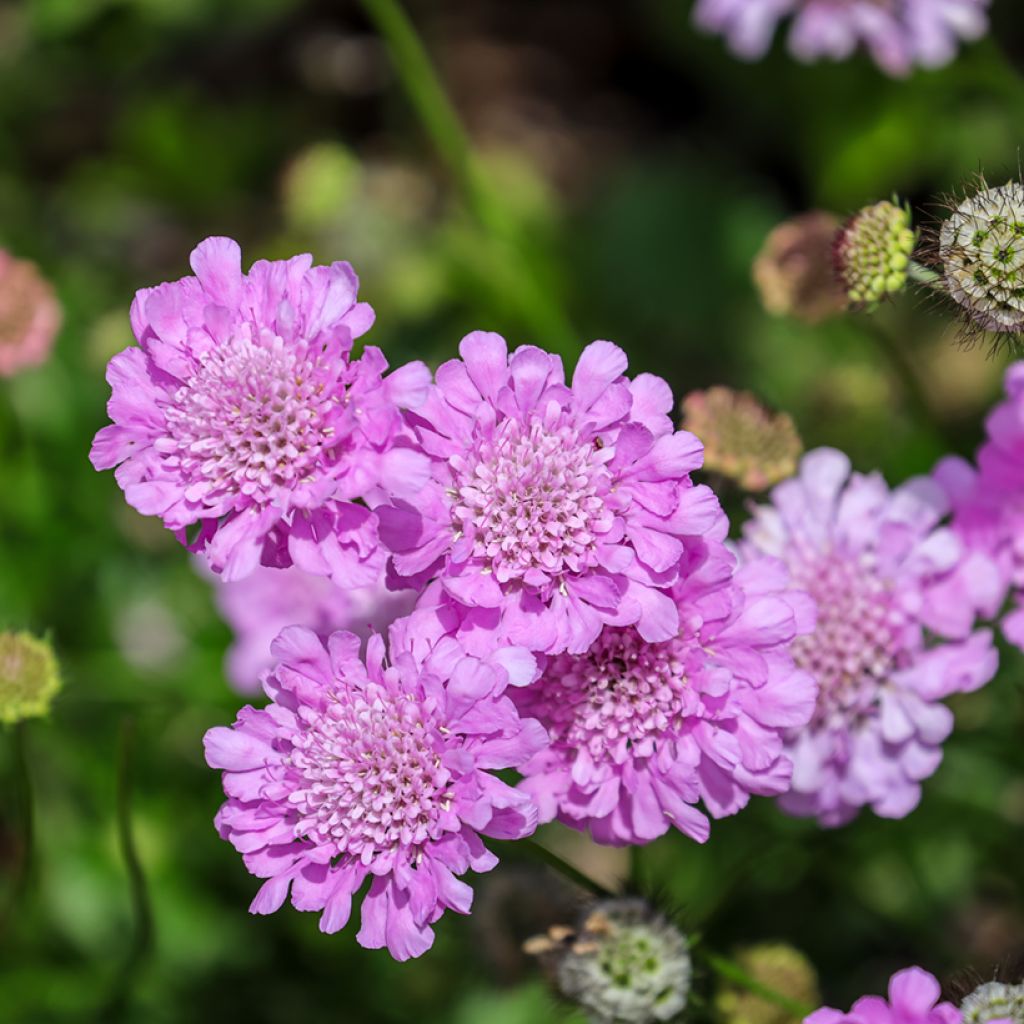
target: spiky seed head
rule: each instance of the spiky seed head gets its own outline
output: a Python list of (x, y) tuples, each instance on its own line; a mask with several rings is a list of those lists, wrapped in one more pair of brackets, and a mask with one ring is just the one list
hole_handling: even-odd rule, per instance
[(29, 718), (42, 716), (48, 713), (53, 699), (61, 686), (58, 663), (52, 647), (48, 642), (25, 632), (5, 632), (0, 632), (0, 722), (10, 724)]
[[(783, 943), (763, 943), (738, 951), (735, 958), (742, 968), (757, 981), (799, 1003), (816, 1007), (820, 1002), (817, 973), (808, 958), (798, 950)], [(798, 1019), (777, 1005), (735, 985), (726, 985), (719, 990), (715, 1002), (723, 1024), (794, 1024)]]
[(962, 199), (938, 230), (938, 256), (945, 290), (962, 309), (973, 327), (1005, 335), (1024, 332), (1024, 184), (1012, 181), (997, 188), (983, 187)]
[(835, 277), (832, 265), (832, 255), (835, 237), (840, 225), (838, 218), (824, 211), (811, 211), (781, 223), (771, 231), (753, 265), (752, 272), (764, 309), (773, 315), (793, 317), (813, 326), (842, 312), (847, 300)]
[(1011, 1020), (1016, 1024), (1024, 1024), (1024, 984), (1013, 985), (992, 981), (981, 985), (963, 999), (961, 1006), (963, 1024), (986, 1024), (990, 1021), (999, 1020)]
[(721, 474), (735, 481), (745, 490), (754, 492), (763, 490), (792, 475), (803, 450), (802, 442), (789, 414), (771, 412), (750, 393), (717, 386), (706, 390), (690, 392), (681, 402), (682, 428), (695, 434), (704, 445), (704, 469)]
[(664, 917), (641, 899), (615, 899), (600, 902), (587, 911), (571, 940), (561, 944), (556, 953), (555, 978), (563, 995), (582, 1007), (594, 1024), (649, 1024), (672, 1020), (685, 1008), (691, 984), (692, 966), (685, 936)]
[(836, 236), (834, 255), (836, 271), (850, 306), (857, 308), (872, 308), (885, 298), (902, 290), (907, 284), (910, 262), (917, 240), (909, 208), (889, 201), (882, 201), (865, 207), (852, 216)]

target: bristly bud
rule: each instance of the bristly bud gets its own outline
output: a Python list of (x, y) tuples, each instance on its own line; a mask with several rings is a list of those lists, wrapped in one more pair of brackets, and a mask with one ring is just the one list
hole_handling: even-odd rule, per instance
[(1024, 984), (1013, 985), (992, 981), (981, 985), (962, 1000), (961, 1007), (963, 1024), (987, 1024), (991, 1021), (1000, 1020), (1010, 1020), (1017, 1024), (1024, 1024)]
[(587, 911), (577, 929), (553, 928), (546, 936), (528, 941), (526, 950), (550, 959), (559, 989), (564, 996), (581, 1006), (594, 1024), (649, 1024), (672, 1020), (685, 1008), (691, 984), (692, 966), (685, 935), (641, 899), (613, 899), (597, 903)]
[(51, 704), (61, 685), (57, 660), (50, 643), (24, 632), (5, 632), (0, 632), (0, 722), (10, 724), (29, 718), (42, 716), (48, 713)]
[(863, 208), (851, 217), (836, 236), (834, 253), (835, 269), (851, 308), (871, 308), (886, 298), (903, 290), (907, 283), (910, 262), (917, 240), (909, 208), (889, 201), (882, 201)]
[(792, 419), (787, 413), (771, 413), (752, 394), (718, 386), (704, 391), (690, 392), (681, 402), (682, 428), (696, 435), (704, 445), (704, 468), (733, 480), (744, 490), (754, 492), (763, 490), (792, 475), (804, 447)]
[(979, 189), (959, 202), (938, 229), (936, 258), (941, 270), (943, 288), (965, 313), (970, 328), (1002, 335), (1024, 334), (1024, 186), (1014, 180), (998, 188), (988, 188), (983, 178), (979, 180)]
[(846, 304), (845, 295), (835, 279), (832, 267), (832, 255), (834, 242), (840, 223), (834, 215), (821, 211), (811, 211), (781, 223), (769, 234), (753, 265), (753, 278), (766, 311), (774, 315), (791, 316), (810, 325), (815, 325), (842, 312)]
[[(817, 974), (813, 966), (804, 954), (784, 943), (764, 943), (739, 951), (735, 959), (745, 971), (757, 981), (797, 1002), (810, 1006), (817, 1006), (820, 1002)], [(719, 991), (715, 1003), (724, 1024), (791, 1024), (799, 1019), (777, 1005), (744, 989), (729, 984)]]

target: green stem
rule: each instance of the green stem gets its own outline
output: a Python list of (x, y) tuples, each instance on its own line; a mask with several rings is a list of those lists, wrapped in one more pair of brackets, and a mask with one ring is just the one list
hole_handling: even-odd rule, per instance
[(765, 985), (750, 975), (737, 964), (727, 958), (703, 948), (695, 951), (695, 955), (717, 974), (763, 999), (772, 1003), (801, 1020), (809, 1015), (816, 1008), (807, 1006)]
[(133, 925), (132, 942), (109, 999), (101, 1015), (101, 1020), (114, 1020), (121, 1014), (126, 1005), (139, 968), (152, 952), (154, 934), (152, 910), (145, 874), (137, 851), (131, 817), (131, 779), (136, 727), (134, 717), (128, 714), (122, 721), (119, 740), (119, 752), (117, 772), (117, 824), (119, 845), (128, 878)]
[(918, 283), (931, 286), (938, 286), (943, 280), (942, 275), (918, 262), (911, 260), (906, 273), (910, 279)]
[(20, 826), (18, 857), (12, 876), (6, 905), (0, 921), (0, 936), (5, 935), (19, 902), (31, 882), (34, 844), (34, 802), (26, 743), (27, 723), (19, 720), (11, 730), (11, 748), (14, 777), (14, 794)]
[(561, 874), (571, 882), (600, 898), (613, 898), (615, 894), (599, 883), (591, 878), (554, 852), (543, 846), (534, 839), (517, 840), (516, 845), (522, 847), (535, 859), (541, 861)]
[(862, 322), (868, 335), (899, 381), (905, 397), (918, 421), (945, 447), (956, 447), (957, 440), (947, 437), (945, 428), (940, 417), (930, 401), (924, 386), (905, 350), (884, 330), (872, 319), (863, 316)]
[(389, 49), (395, 71), (432, 142), (456, 179), (471, 212), (490, 239), (502, 244), (516, 271), (514, 277), (521, 313), (533, 329), (566, 354), (575, 350), (577, 343), (570, 324), (558, 304), (552, 300), (550, 290), (536, 272), (535, 261), (524, 248), (517, 225), (479, 167), (469, 140), (415, 27), (398, 0), (362, 0), (363, 6)]

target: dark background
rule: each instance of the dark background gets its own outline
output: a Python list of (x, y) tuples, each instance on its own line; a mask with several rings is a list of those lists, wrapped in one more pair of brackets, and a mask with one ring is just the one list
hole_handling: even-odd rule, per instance
[[(200, 754), (204, 729), (230, 721), (239, 703), (220, 672), (228, 635), (201, 580), (169, 534), (127, 507), (110, 474), (94, 474), (86, 458), (92, 435), (105, 421), (104, 363), (131, 340), (126, 314), (134, 289), (184, 275), (191, 246), (211, 233), (238, 237), (249, 261), (311, 250), (320, 261), (351, 259), (379, 316), (371, 337), (393, 361), (449, 358), (463, 332), (479, 326), (558, 350), (570, 361), (589, 338), (613, 338), (630, 353), (632, 370), (663, 374), (678, 393), (719, 382), (749, 388), (794, 416), (807, 445), (835, 444), (894, 481), (928, 470), (949, 445), (973, 451), (1007, 359), (959, 349), (950, 311), (906, 294), (871, 321), (896, 341), (925, 384), (942, 424), (920, 422), (861, 316), (811, 328), (765, 315), (750, 283), (750, 264), (768, 230), (787, 214), (818, 206), (842, 214), (896, 192), (922, 206), (983, 170), (997, 184), (1016, 171), (1024, 114), (1024, 10), (1012, 0), (995, 0), (993, 33), (945, 70), (891, 82), (864, 59), (809, 68), (792, 62), (780, 44), (765, 62), (745, 66), (689, 25), (689, 1), (421, 0), (408, 7), (469, 131), (488, 180), (484, 228), (427, 134), (359, 4), (287, 0), (42, 0), (0, 4), (0, 245), (37, 261), (59, 289), (66, 321), (52, 360), (0, 387), (0, 626), (53, 632), (66, 682), (50, 720), (33, 723), (27, 736), (37, 811), (33, 881), (0, 934), (0, 1020), (30, 1024), (91, 1019), (100, 1006), (129, 1021), (541, 1023), (565, 1019), (516, 944), (572, 907), (574, 896), (508, 848), (493, 875), (475, 880), (477, 907), (470, 919), (446, 915), (430, 954), (405, 966), (356, 946), (353, 929), (323, 937), (310, 913), (251, 918), (244, 912), (258, 885), (211, 827), (221, 789)], [(987, 975), (1024, 952), (1022, 826), (1024, 822), (1024, 672), (1012, 653), (988, 689), (955, 702), (958, 727), (920, 809), (902, 823), (864, 817), (839, 832), (787, 819), (765, 800), (715, 827), (707, 848), (673, 834), (641, 852), (641, 876), (719, 950), (763, 939), (784, 939), (811, 954), (833, 1005), (882, 988), (892, 969), (919, 962), (948, 981), (965, 966)], [(153, 914), (153, 946), (140, 941), (118, 831), (119, 766)], [(0, 742), (0, 872), (10, 877), (20, 849), (8, 731)], [(604, 878), (624, 869), (619, 856), (591, 848), (556, 827), (544, 839)], [(712, 980), (701, 976), (695, 1019), (707, 1016)], [(136, 739), (123, 762), (125, 721)]]

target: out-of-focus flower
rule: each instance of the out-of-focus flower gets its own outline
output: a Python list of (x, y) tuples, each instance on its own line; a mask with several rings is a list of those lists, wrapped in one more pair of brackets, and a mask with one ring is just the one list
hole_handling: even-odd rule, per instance
[(536, 662), (525, 649), (503, 648), (482, 659), (469, 657), (456, 640), (418, 631), (415, 616), (392, 626), (388, 664), (382, 637), (372, 636), (362, 661), (358, 636), (335, 632), (325, 646), (312, 630), (290, 626), (274, 641), (273, 654), (280, 663), (263, 684), (272, 702), (266, 709), (243, 708), (232, 728), (212, 728), (204, 738), (208, 765), (222, 771), (227, 800), (215, 819), (220, 836), (235, 845), (251, 874), (267, 879), (252, 903), (250, 912), (264, 914), (278, 910), (289, 896), (295, 909), (321, 912), (320, 930), (332, 934), (348, 923), (353, 895), (369, 877), (357, 942), (368, 948), (386, 948), (400, 961), (423, 954), (433, 943), (433, 925), (447, 908), (468, 914), (473, 891), (455, 876), (490, 870), (498, 861), (482, 844), (481, 836), (512, 840), (533, 832), (538, 817), (530, 798), (499, 780), (491, 771), (521, 766), (545, 741), (539, 724), (521, 720), (504, 691), (508, 685), (525, 685), (536, 677)]
[(709, 818), (696, 806), (699, 801), (715, 819), (743, 809), (751, 794), (778, 795), (788, 788), (792, 765), (784, 752), (784, 731), (806, 726), (814, 710), (816, 687), (808, 674), (795, 670), (788, 648), (795, 635), (813, 628), (813, 608), (803, 596), (787, 590), (788, 576), (775, 559), (753, 560), (733, 576), (734, 558), (716, 543), (686, 567), (685, 577), (669, 591), (677, 605), (681, 629), (673, 639), (647, 643), (634, 627), (607, 627), (585, 654), (550, 657), (538, 682), (513, 694), (522, 713), (537, 718), (548, 731), (550, 743), (524, 766), (522, 787), (537, 800), (542, 822), (556, 817), (575, 828), (588, 828), (596, 841), (618, 845), (646, 843), (675, 827), (700, 843), (709, 838)]
[(850, 304), (859, 307), (872, 307), (886, 297), (899, 292), (906, 286), (910, 261), (916, 242), (916, 233), (912, 227), (910, 209), (885, 200), (862, 209), (849, 219), (836, 237), (835, 252), (835, 265)]
[(788, 41), (793, 56), (808, 62), (823, 58), (845, 61), (862, 44), (882, 70), (893, 76), (905, 76), (916, 66), (931, 68), (942, 66), (954, 58), (960, 40), (976, 40), (987, 32), (989, 0), (698, 0), (693, 16), (700, 27), (725, 36), (732, 51), (742, 59), (757, 60), (768, 51), (780, 19), (793, 16)]
[[(764, 943), (738, 951), (735, 958), (740, 967), (756, 981), (800, 1004), (813, 1006), (819, 1004), (820, 996), (816, 971), (806, 956), (795, 948), (782, 943)], [(721, 987), (715, 999), (715, 1005), (724, 1024), (790, 1024), (796, 1019), (783, 1008), (746, 989), (727, 983)]]
[(834, 215), (821, 211), (811, 211), (781, 223), (771, 231), (753, 265), (753, 277), (765, 309), (773, 315), (791, 316), (811, 325), (817, 324), (843, 311), (846, 306), (846, 297), (835, 276), (833, 250), (840, 222)]
[(1024, 362), (1017, 362), (1008, 369), (1005, 377), (1006, 399), (994, 408), (986, 420), (986, 438), (977, 455), (977, 469), (956, 455), (940, 461), (933, 474), (951, 502), (954, 510), (953, 529), (968, 551), (968, 559), (948, 586), (950, 603), (958, 602), (967, 610), (976, 610), (982, 617), (991, 618), (999, 613), (1009, 591), (1015, 605), (1001, 620), (1002, 631), (1010, 642), (1024, 651), (1024, 605), (1020, 597), (1024, 586), (1024, 415)]
[(28, 261), (17, 259), (0, 248), (0, 376), (9, 377), (28, 367), (41, 364), (48, 358), (61, 323), (61, 308), (51, 285), (41, 275), (36, 265)]
[(1012, 181), (1001, 187), (988, 188), (982, 180), (980, 189), (962, 200), (938, 229), (938, 259), (946, 292), (962, 309), (970, 328), (1005, 335), (1024, 334), (1024, 185)]
[(891, 492), (880, 475), (852, 473), (848, 457), (833, 449), (817, 449), (804, 456), (798, 476), (775, 487), (769, 505), (758, 507), (744, 529), (745, 555), (772, 554), (787, 563), (795, 585), (810, 594), (817, 602), (817, 627), (791, 646), (796, 663), (814, 676), (820, 687), (817, 708), (809, 727), (789, 732), (788, 752), (794, 763), (791, 791), (780, 798), (782, 807), (793, 814), (816, 816), (823, 825), (834, 826), (850, 820), (863, 805), (882, 816), (900, 818), (912, 811), (920, 799), (920, 782), (935, 772), (942, 758), (942, 743), (953, 727), (953, 715), (940, 701), (951, 694), (975, 690), (991, 679), (999, 662), (989, 630), (974, 630), (974, 610), (949, 590), (964, 567), (968, 554), (951, 530), (939, 526), (949, 507), (940, 487), (927, 478), (914, 478)]
[(894, 973), (889, 984), (888, 1000), (877, 996), (865, 996), (855, 1002), (849, 1012), (823, 1007), (806, 1018), (804, 1024), (960, 1024), (961, 1014), (953, 1004), (939, 1001), (942, 989), (935, 977), (917, 966)]
[(259, 692), (261, 675), (273, 665), (271, 643), (286, 626), (297, 625), (311, 629), (324, 639), (337, 630), (347, 629), (364, 639), (372, 632), (385, 632), (394, 620), (411, 612), (416, 592), (405, 590), (396, 592), (387, 590), (382, 579), (371, 587), (341, 588), (327, 578), (306, 573), (296, 567), (277, 569), (260, 566), (241, 581), (225, 582), (211, 573), (217, 603), (222, 615), (235, 634), (235, 640), (227, 654), (226, 665), (228, 678), (239, 691), (245, 693)]
[(962, 1000), (960, 1008), (964, 1024), (989, 1024), (996, 1021), (1006, 1021), (1015, 1024), (1024, 1024), (1024, 984), (1012, 985), (993, 981), (982, 984)]
[(698, 436), (704, 445), (704, 470), (718, 473), (735, 481), (746, 491), (760, 491), (792, 475), (802, 452), (802, 444), (792, 419), (787, 413), (771, 413), (752, 394), (718, 386), (703, 391), (690, 392), (682, 401), (682, 428)]
[(548, 935), (529, 940), (525, 948), (552, 963), (559, 992), (582, 1008), (594, 1024), (652, 1024), (675, 1019), (687, 1005), (692, 976), (692, 964), (685, 935), (641, 899), (615, 899), (600, 902), (587, 910), (578, 928), (554, 927)]
[(497, 639), (548, 653), (587, 651), (605, 624), (632, 626), (649, 642), (668, 640), (679, 632), (678, 610), (666, 589), (680, 578), (680, 562), (724, 516), (710, 489), (692, 484), (689, 473), (702, 465), (702, 445), (691, 433), (672, 430), (672, 395), (665, 381), (645, 373), (629, 381), (625, 353), (611, 342), (594, 342), (582, 352), (569, 387), (559, 358), (527, 345), (510, 354), (499, 335), (477, 332), (462, 340), (459, 358), (442, 365), (424, 406), (408, 417), (420, 446), (431, 456), (432, 477), (413, 499), (396, 497), (378, 509), (382, 539), (392, 552), (388, 571), (409, 586), (437, 579), (427, 603), (456, 605), (456, 627), (469, 645)]
[(53, 700), (61, 687), (59, 668), (53, 648), (49, 643), (26, 632), (5, 632), (0, 632), (0, 722), (10, 724), (29, 718), (44, 716), (48, 713)]
[(117, 468), (117, 478), (129, 503), (141, 513), (158, 517), (229, 580), (242, 578), (259, 565), (296, 565), (308, 572), (331, 576), (342, 586), (369, 586), (377, 581), (383, 563), (373, 513), (355, 502), (382, 486), (411, 497), (426, 480), (426, 458), (400, 443), (403, 430), (400, 408), (419, 404), (430, 380), (424, 364), (411, 363), (384, 378), (387, 363), (379, 349), (367, 346), (359, 359), (351, 359), (353, 340), (369, 329), (374, 317), (369, 305), (356, 302), (357, 278), (347, 262), (314, 268), (309, 255), (276, 262), (258, 261), (243, 275), (239, 245), (227, 238), (210, 238), (199, 245), (190, 257), (195, 276), (137, 293), (130, 318), (139, 346), (115, 355), (107, 371), (113, 394), (107, 408), (114, 423), (97, 433), (90, 456), (96, 469)]

